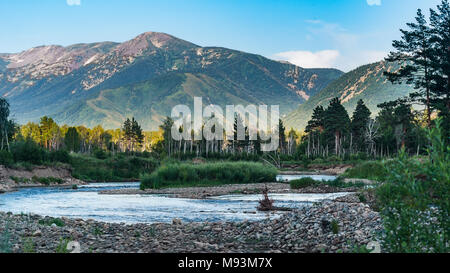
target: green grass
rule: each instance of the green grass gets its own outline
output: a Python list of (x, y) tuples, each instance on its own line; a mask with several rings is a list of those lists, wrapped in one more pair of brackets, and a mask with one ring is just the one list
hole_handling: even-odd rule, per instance
[(58, 218), (44, 218), (46, 219), (42, 219), (37, 222), (41, 225), (43, 225), (50, 226), (54, 224), (59, 227), (61, 227), (65, 226), (65, 225), (64, 221)]
[(361, 182), (355, 182), (357, 183), (349, 182), (345, 182), (342, 178), (338, 178), (334, 180), (328, 181), (322, 180), (324, 181), (317, 181), (309, 177), (305, 177), (300, 179), (291, 181), (290, 184), (291, 189), (301, 189), (306, 188), (311, 186), (326, 185), (336, 188), (361, 188), (365, 187), (365, 184)]
[(378, 181), (382, 182), (386, 179), (387, 173), (385, 166), (385, 163), (378, 161), (367, 161), (369, 162), (364, 162), (357, 165), (353, 168), (347, 170), (342, 176), (342, 177), (347, 178), (353, 178), (366, 179)]
[(51, 177), (38, 177), (34, 176), (32, 179), (33, 182), (38, 183), (49, 186), (49, 185), (54, 184), (60, 184), (64, 183), (63, 179), (59, 178)]
[(26, 178), (20, 177), (11, 176), (10, 178), (16, 183), (19, 184), (27, 183), (31, 182), (31, 180)]
[(259, 163), (247, 162), (224, 162), (220, 163), (211, 163), (196, 165), (185, 163), (164, 165), (155, 172), (149, 175), (142, 176), (141, 181), (141, 189), (154, 188), (154, 189), (172, 187), (207, 186), (227, 184), (245, 184), (252, 183), (275, 182), (277, 173), (276, 168)]
[(290, 185), (291, 189), (301, 189), (320, 184), (320, 182), (313, 179), (309, 177), (299, 179), (290, 181)]
[(159, 162), (153, 158), (149, 158), (132, 156), (126, 156), (122, 154), (114, 156), (109, 156), (104, 159), (100, 159), (93, 156), (78, 154), (71, 155), (72, 176), (78, 179), (91, 182), (95, 181), (108, 182), (131, 181), (138, 181), (142, 173), (151, 173), (159, 166)]

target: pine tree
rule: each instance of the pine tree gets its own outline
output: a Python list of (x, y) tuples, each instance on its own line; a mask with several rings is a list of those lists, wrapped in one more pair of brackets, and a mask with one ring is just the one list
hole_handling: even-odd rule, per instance
[(163, 133), (163, 140), (162, 144), (166, 151), (168, 156), (170, 157), (172, 155), (173, 151), (172, 142), (173, 144), (172, 136), (172, 132), (171, 132), (174, 122), (172, 118), (168, 117), (166, 117), (166, 118), (163, 122), (163, 123), (160, 127)]
[(432, 102), (439, 111), (439, 115), (443, 120), (443, 125), (446, 141), (449, 142), (450, 132), (450, 54), (450, 6), (448, 0), (443, 0), (441, 4), (437, 6), (437, 11), (430, 9), (430, 23), (432, 36), (431, 39), (433, 46), (432, 62), (431, 66), (437, 72), (433, 74), (432, 89), (436, 96), (432, 101)]
[(370, 120), (371, 113), (364, 103), (363, 100), (359, 100), (356, 108), (353, 114), (351, 124), (351, 141), (357, 148), (358, 151), (363, 147), (365, 139), (364, 138), (364, 134), (366, 130), (368, 124)]
[(393, 72), (383, 72), (392, 83), (401, 83), (405, 82), (409, 84), (414, 84), (417, 91), (409, 95), (413, 102), (419, 102), (425, 104), (428, 115), (428, 125), (431, 125), (431, 105), (432, 95), (431, 90), (434, 73), (432, 67), (432, 55), (433, 55), (431, 35), (432, 32), (420, 8), (415, 19), (416, 22), (407, 24), (410, 30), (405, 30), (401, 29), (402, 34), (402, 39), (393, 42), (393, 46), (397, 52), (391, 52), (386, 60), (389, 62), (398, 62), (401, 66), (400, 70)]
[(131, 149), (134, 153), (136, 146), (141, 146), (143, 141), (144, 135), (143, 137), (143, 132), (140, 125), (138, 123), (135, 119), (134, 116), (131, 121), (130, 136), (130, 138), (132, 145)]
[(323, 107), (324, 106), (318, 106), (313, 110), (313, 114), (311, 119), (308, 123), (307, 128), (306, 126), (305, 132), (308, 133), (316, 131), (318, 131), (322, 132), (324, 128), (324, 115), (325, 111)]
[(280, 118), (279, 120), (278, 130), (279, 136), (279, 145), (280, 153), (283, 154), (285, 153), (286, 149), (287, 140), (286, 139), (286, 129), (284, 125), (282, 120)]
[(133, 135), (132, 130), (132, 124), (130, 119), (128, 117), (126, 121), (125, 121), (122, 129), (124, 133), (123, 136), (123, 138), (125, 142), (126, 146), (126, 150), (129, 151), (130, 149), (131, 140)]
[(75, 127), (70, 127), (65, 135), (64, 140), (65, 145), (68, 150), (72, 152), (79, 152), (80, 148), (80, 136)]
[(343, 107), (339, 98), (335, 98), (331, 100), (331, 101), (329, 106), (324, 114), (324, 125), (328, 139), (330, 140), (334, 138), (334, 147), (336, 155), (340, 155), (345, 137), (349, 133), (350, 129), (350, 125), (351, 121), (345, 108)]

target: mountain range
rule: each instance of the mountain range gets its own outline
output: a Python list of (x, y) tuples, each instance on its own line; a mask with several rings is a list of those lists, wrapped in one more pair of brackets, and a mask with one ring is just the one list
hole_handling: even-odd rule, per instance
[(156, 130), (164, 117), (169, 115), (173, 106), (180, 104), (192, 105), (194, 96), (203, 97), (203, 103), (223, 106), (231, 104), (280, 104), (281, 114), (288, 114), (317, 94), (332, 82), (342, 76), (344, 72), (334, 69), (304, 69), (289, 63), (276, 61), (257, 55), (219, 47), (202, 47), (164, 33), (148, 32), (122, 43), (106, 42), (86, 44), (78, 44), (65, 47), (53, 45), (36, 47), (17, 54), (0, 54), (0, 95), (10, 101), (12, 116), (20, 125), (30, 121), (37, 121), (44, 115), (53, 117), (58, 123), (72, 125), (84, 125), (90, 127), (100, 124), (106, 128), (119, 128), (126, 118), (134, 116), (142, 125), (145, 130)]

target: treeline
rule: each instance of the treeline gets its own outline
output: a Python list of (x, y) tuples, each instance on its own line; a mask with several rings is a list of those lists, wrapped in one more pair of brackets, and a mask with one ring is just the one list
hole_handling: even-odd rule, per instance
[(427, 142), (423, 114), (413, 110), (410, 105), (387, 103), (379, 106), (381, 110), (376, 118), (371, 119), (371, 113), (362, 100), (358, 101), (356, 109), (351, 118), (339, 99), (334, 97), (327, 108), (319, 106), (314, 109), (313, 115), (305, 130), (307, 134), (303, 139), (298, 152), (308, 158), (327, 157), (332, 155), (346, 159), (355, 156), (359, 158), (363, 157), (387, 157), (395, 155), (402, 147), (411, 153), (419, 154), (424, 152)]
[(139, 124), (134, 118), (126, 120), (122, 128), (113, 130), (106, 130), (99, 125), (91, 129), (83, 126), (71, 127), (67, 125), (59, 126), (52, 118), (46, 117), (42, 117), (39, 123), (35, 123), (31, 122), (16, 129), (13, 138), (17, 141), (32, 141), (51, 151), (60, 150), (66, 150), (71, 152), (90, 153), (98, 151), (109, 151), (113, 153), (120, 152), (128, 153), (148, 151), (157, 145), (162, 136), (160, 132), (144, 132)]
[[(222, 140), (216, 139), (208, 141), (202, 133), (201, 140), (195, 140), (195, 134), (200, 135), (200, 132), (190, 131), (190, 140), (174, 140), (171, 130), (175, 122), (168, 116), (160, 127), (160, 129), (163, 133), (163, 140), (161, 143), (165, 154), (170, 157), (177, 157), (182, 159), (202, 156), (210, 158), (226, 158), (235, 159), (258, 160), (263, 154), (261, 147), (262, 144), (267, 144), (271, 142), (271, 138), (268, 139), (264, 134), (279, 134), (279, 140), (278, 149), (270, 153), (285, 155), (295, 155), (299, 133), (293, 130), (286, 134), (286, 130), (282, 120), (279, 120), (278, 126), (274, 127), (273, 132), (256, 132), (256, 139), (251, 139), (249, 127), (245, 123), (243, 117), (238, 114), (235, 114), (232, 137), (227, 136), (225, 130), (222, 130)], [(178, 132), (183, 133), (184, 128), (181, 125)], [(241, 131), (243, 137), (238, 137)], [(215, 127), (212, 127), (212, 131), (215, 132)]]

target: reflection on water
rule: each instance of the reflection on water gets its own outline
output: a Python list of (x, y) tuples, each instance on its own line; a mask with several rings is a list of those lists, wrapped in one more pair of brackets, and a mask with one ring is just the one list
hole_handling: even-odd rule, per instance
[(337, 178), (336, 176), (326, 175), (278, 175), (277, 177), (277, 181), (280, 182), (288, 182), (294, 180), (305, 178), (309, 177), (317, 181), (332, 181), (336, 179)]
[[(257, 212), (256, 207), (261, 196), (257, 195), (240, 196), (236, 195), (218, 197), (206, 200), (196, 200), (177, 198), (172, 198), (162, 195), (98, 195), (99, 191), (110, 189), (133, 188), (139, 188), (139, 183), (98, 183), (82, 186), (77, 190), (58, 188), (28, 188), (15, 192), (0, 195), (0, 211), (16, 213), (32, 213), (46, 216), (91, 219), (104, 222), (143, 223), (170, 223), (175, 217), (187, 222), (201, 222), (205, 221), (214, 222), (225, 221), (260, 220), (268, 217), (266, 213)], [(324, 199), (332, 199), (342, 195), (318, 194), (272, 194), (271, 198), (276, 199), (276, 206), (293, 208), (308, 205)], [(280, 215), (273, 214), (270, 217), (276, 217)]]

